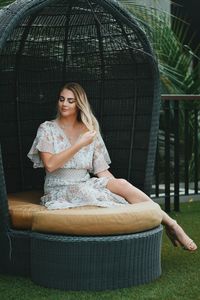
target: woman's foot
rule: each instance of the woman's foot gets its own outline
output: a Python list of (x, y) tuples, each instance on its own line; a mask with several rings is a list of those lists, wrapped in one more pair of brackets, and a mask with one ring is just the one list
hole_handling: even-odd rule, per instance
[(178, 245), (182, 246), (182, 248), (191, 252), (197, 250), (197, 246), (188, 236), (181, 227), (180, 224), (179, 226), (175, 220), (172, 224), (173, 225), (166, 225), (165, 230), (166, 228), (166, 233), (169, 238), (175, 247), (180, 246)]

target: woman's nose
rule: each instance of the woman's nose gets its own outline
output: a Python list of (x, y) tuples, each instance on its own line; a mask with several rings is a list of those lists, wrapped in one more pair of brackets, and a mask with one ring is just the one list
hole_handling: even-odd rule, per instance
[(68, 106), (69, 104), (68, 100), (66, 99), (63, 103), (64, 106)]

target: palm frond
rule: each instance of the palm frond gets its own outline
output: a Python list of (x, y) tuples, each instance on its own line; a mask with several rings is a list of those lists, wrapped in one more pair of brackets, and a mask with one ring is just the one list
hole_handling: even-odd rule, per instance
[[(189, 28), (187, 25), (186, 21), (180, 19), (166, 12), (156, 8), (156, 6), (151, 6), (151, 7), (139, 4), (138, 1), (131, 0), (127, 1), (122, 0), (118, 1), (123, 5), (134, 15), (146, 34), (157, 57), (161, 78), (162, 89), (166, 92), (177, 93), (184, 93), (193, 92), (191, 93), (199, 92), (199, 85), (197, 85), (198, 77), (198, 72), (193, 70), (192, 69), (192, 61), (193, 59), (190, 53), (184, 49), (183, 45)], [(188, 44), (190, 46), (192, 43), (193, 38), (192, 36)], [(171, 25), (173, 18), (173, 30)]]
[(13, 0), (0, 0), (0, 9), (4, 8), (5, 7), (14, 2)]

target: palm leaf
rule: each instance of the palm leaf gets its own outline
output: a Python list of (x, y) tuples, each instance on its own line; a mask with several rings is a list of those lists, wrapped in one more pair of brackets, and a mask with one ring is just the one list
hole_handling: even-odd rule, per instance
[(13, 0), (0, 0), (0, 9), (4, 8), (5, 7), (14, 2)]

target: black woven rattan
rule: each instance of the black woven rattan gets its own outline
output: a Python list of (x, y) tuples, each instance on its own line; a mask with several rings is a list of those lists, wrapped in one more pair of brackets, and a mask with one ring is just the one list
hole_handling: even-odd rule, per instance
[(43, 286), (68, 290), (98, 290), (113, 289), (132, 286), (149, 282), (160, 276), (161, 272), (160, 255), (160, 251), (162, 231), (162, 226), (152, 230), (137, 234), (102, 237), (73, 237), (45, 235), (37, 233), (33, 234), (31, 242), (31, 276), (33, 281)]
[(0, 151), (0, 210), (0, 272), (17, 275), (30, 276), (30, 231), (25, 231), (15, 230), (11, 229), (8, 210), (7, 194), (5, 184), (1, 154), (1, 148)]
[[(131, 15), (118, 5), (116, 1), (104, 0), (21, 0), (0, 11), (0, 139), (4, 170), (2, 169), (1, 154), (0, 159), (1, 168), (0, 177), (0, 269), (11, 274), (30, 275), (30, 239), (31, 233), (12, 230), (10, 226), (6, 193), (37, 188), (41, 189), (43, 185), (43, 170), (33, 170), (32, 165), (26, 156), (34, 138), (38, 125), (45, 120), (55, 118), (56, 111), (57, 91), (63, 83), (71, 81), (79, 82), (85, 88), (95, 114), (100, 122), (103, 136), (112, 160), (111, 170), (116, 176), (125, 178), (149, 194), (150, 192), (156, 146), (159, 114), (159, 81), (157, 67), (151, 48), (145, 35), (140, 26)], [(23, 265), (17, 261), (24, 256)]]
[(86, 90), (95, 113), (100, 122), (102, 132), (112, 160), (112, 170), (115, 175), (129, 180), (148, 193), (150, 192), (154, 161), (158, 123), (159, 97), (157, 67), (148, 42), (143, 32), (133, 18), (112, 1), (70, 0), (17, 1), (6, 10), (1, 13), (0, 22), (0, 108), (0, 136), (8, 191), (16, 191), (43, 186), (43, 173), (34, 171), (26, 156), (35, 135), (38, 125), (45, 120), (55, 118), (58, 88), (66, 81), (75, 81), (81, 83)]

